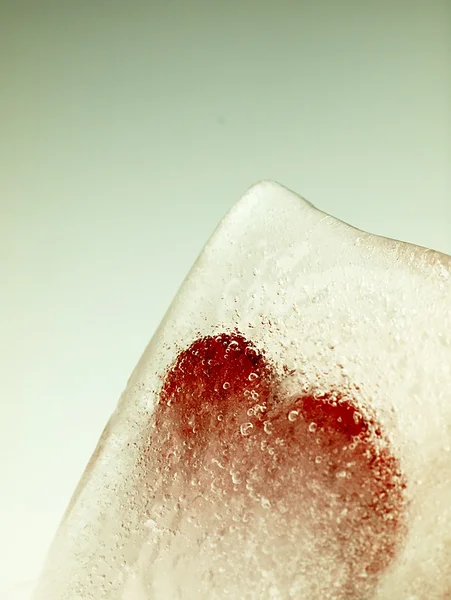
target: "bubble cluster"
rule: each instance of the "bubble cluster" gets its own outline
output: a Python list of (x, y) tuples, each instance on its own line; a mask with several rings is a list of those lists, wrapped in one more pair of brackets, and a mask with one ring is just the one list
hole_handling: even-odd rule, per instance
[[(356, 399), (345, 395), (340, 390), (312, 389), (301, 382), (299, 395), (284, 395), (281, 377), (260, 351), (239, 333), (225, 333), (217, 336), (199, 339), (181, 353), (165, 378), (156, 415), (157, 432), (163, 442), (159, 448), (164, 458), (172, 447), (184, 448), (176, 472), (166, 467), (166, 488), (182, 487), (188, 473), (196, 493), (198, 532), (208, 539), (228, 520), (233, 521), (233, 550), (224, 536), (215, 545), (217, 553), (221, 547), (228, 557), (223, 563), (225, 578), (238, 568), (232, 557), (239, 546), (245, 555), (262, 534), (276, 553), (293, 543), (292, 556), (298, 555), (298, 570), (307, 569), (313, 553), (299, 553), (297, 545), (306, 535), (311, 536), (318, 556), (329, 556), (329, 569), (339, 583), (337, 598), (353, 598), (365, 574), (365, 587), (371, 588), (396, 554), (403, 532), (403, 478), (380, 428), (372, 417), (364, 416)], [(224, 515), (211, 523), (208, 516), (214, 504)], [(176, 397), (171, 404), (166, 403), (168, 397)], [(270, 560), (271, 552), (263, 554)], [(240, 517), (245, 510), (246, 520)], [(183, 520), (183, 506), (179, 515)]]

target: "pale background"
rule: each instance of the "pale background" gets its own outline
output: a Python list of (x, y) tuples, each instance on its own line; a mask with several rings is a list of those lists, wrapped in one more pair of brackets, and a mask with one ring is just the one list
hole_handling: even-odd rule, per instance
[(0, 158), (1, 330), (0, 509), (0, 591), (16, 581), (36, 577), (46, 549), (73, 490), (132, 369), (201, 248), (222, 216), (255, 180), (273, 178), (302, 194), (322, 209), (362, 229), (451, 252), (451, 1), (425, 0), (273, 2), (225, 1), (35, 1), (0, 2)]

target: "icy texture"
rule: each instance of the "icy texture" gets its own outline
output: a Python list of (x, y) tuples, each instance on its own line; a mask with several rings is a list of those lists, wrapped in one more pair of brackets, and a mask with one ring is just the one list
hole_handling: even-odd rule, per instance
[(251, 188), (219, 226), (191, 271), (131, 377), (68, 508), (51, 549), (36, 600), (162, 600), (277, 599), (329, 600), (376, 599), (451, 599), (451, 258), (428, 250), (363, 233), (321, 212), (276, 183), (264, 182)]

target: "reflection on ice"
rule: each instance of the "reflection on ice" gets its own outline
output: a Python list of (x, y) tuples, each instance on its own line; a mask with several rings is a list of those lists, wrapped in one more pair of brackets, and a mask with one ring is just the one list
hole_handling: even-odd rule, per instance
[(188, 276), (132, 376), (77, 489), (53, 543), (36, 600), (126, 600), (269, 599), (302, 598), (314, 600), (421, 598), (445, 600), (451, 593), (451, 258), (425, 249), (366, 234), (325, 215), (288, 190), (268, 181), (252, 187), (219, 226)]

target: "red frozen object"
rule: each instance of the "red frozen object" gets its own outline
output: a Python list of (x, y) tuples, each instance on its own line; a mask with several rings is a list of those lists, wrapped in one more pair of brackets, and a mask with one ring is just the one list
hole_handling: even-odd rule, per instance
[(190, 489), (190, 481), (195, 480), (193, 498), (201, 494), (220, 511), (225, 499), (240, 499), (250, 519), (262, 505), (272, 509), (266, 520), (278, 523), (271, 535), (275, 551), (280, 551), (286, 531), (308, 522), (318, 555), (328, 555), (331, 560), (330, 569), (342, 582), (339, 597), (354, 597), (365, 578), (365, 590), (372, 586), (390, 562), (402, 541), (404, 526), (403, 478), (397, 461), (379, 426), (366, 406), (359, 406), (359, 399), (337, 389), (316, 396), (314, 391), (287, 395), (280, 383), (280, 376), (263, 353), (236, 331), (199, 339), (180, 353), (165, 378), (155, 416), (157, 433), (153, 438), (153, 445), (161, 451), (161, 463), (167, 481), (171, 481), (171, 470), (178, 472), (181, 464), (185, 481), (177, 483), (184, 489)]

